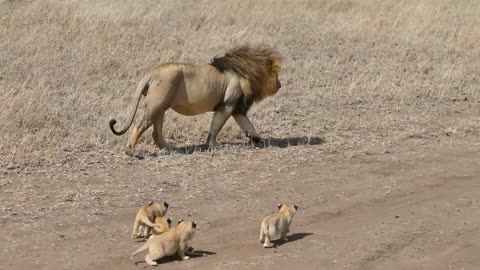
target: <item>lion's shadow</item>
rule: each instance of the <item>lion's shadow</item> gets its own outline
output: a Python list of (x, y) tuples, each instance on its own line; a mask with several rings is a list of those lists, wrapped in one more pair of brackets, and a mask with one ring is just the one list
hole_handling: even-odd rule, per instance
[[(306, 145), (319, 145), (324, 143), (327, 141), (323, 138), (315, 136), (311, 137), (304, 136), (304, 137), (278, 138), (272, 137), (264, 138), (261, 142), (256, 144), (249, 142), (239, 143), (219, 142), (219, 145), (245, 146), (249, 147), (258, 148), (267, 148), (274, 147), (283, 148), (295, 146)], [(198, 144), (194, 145), (190, 145), (179, 147), (174, 147), (167, 151), (162, 154), (158, 151), (150, 154), (152, 156), (166, 155), (173, 154), (182, 154), (187, 155), (192, 154), (196, 152), (205, 152), (210, 151), (205, 144)], [(138, 155), (137, 158), (143, 158), (145, 155)]]
[(287, 240), (279, 239), (280, 240), (271, 241), (274, 243), (274, 247), (278, 247), (283, 245), (289, 243), (299, 240), (300, 240), (308, 236), (313, 235), (313, 233), (294, 233), (290, 235), (287, 235)]
[[(214, 255), (217, 253), (215, 252), (203, 250), (196, 250), (192, 252), (194, 253), (189, 253), (188, 256), (192, 259), (198, 258), (206, 256)], [(176, 255), (164, 257), (155, 261), (159, 264), (157, 265), (160, 266), (163, 264), (169, 263), (177, 261), (182, 261), (178, 255), (174, 254)], [(151, 267), (147, 264), (146, 264), (145, 260), (140, 260), (133, 263), (136, 265), (144, 263), (145, 265), (143, 268)]]

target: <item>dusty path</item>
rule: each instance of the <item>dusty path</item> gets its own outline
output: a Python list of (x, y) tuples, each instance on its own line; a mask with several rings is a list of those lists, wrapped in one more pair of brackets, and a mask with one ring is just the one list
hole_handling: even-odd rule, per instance
[[(285, 161), (285, 157), (271, 158), (273, 166), (261, 171), (252, 166), (233, 162), (226, 168), (213, 168), (209, 178), (198, 182), (200, 194), (174, 186), (164, 186), (161, 190), (172, 205), (169, 215), (175, 219), (189, 215), (199, 223), (200, 229), (191, 244), (197, 249), (212, 252), (209, 256), (194, 258), (188, 261), (165, 261), (158, 269), (283, 269), (437, 269), (480, 269), (480, 233), (480, 144), (473, 139), (444, 139), (422, 144), (418, 141), (407, 143), (401, 151), (380, 155), (365, 155), (355, 158), (346, 158), (338, 154), (327, 156), (316, 149), (322, 146), (301, 146), (313, 148), (308, 155)], [(28, 219), (28, 213), (16, 213), (2, 220), (0, 243), (0, 269), (145, 269), (146, 263), (135, 264), (127, 257), (139, 244), (129, 238), (135, 207), (123, 208), (121, 197), (134, 192), (143, 194), (145, 186), (130, 186), (128, 176), (151, 177), (140, 160), (124, 171), (103, 174), (93, 172), (75, 181), (79, 186), (102, 187), (118, 186), (116, 193), (101, 193), (96, 197), (84, 196), (85, 200), (103, 200), (97, 206), (97, 214), (74, 198), (58, 205), (57, 209), (33, 219)], [(263, 249), (258, 241), (259, 223), (262, 217), (275, 209), (275, 204), (283, 200), (293, 200), (301, 207), (292, 225), (290, 241), (274, 249)], [(13, 195), (21, 183), (32, 193), (49, 194), (52, 201), (55, 193), (67, 188), (39, 173), (24, 178), (20, 175), (8, 175), (1, 190), (2, 199), (19, 200), (19, 204), (28, 205), (28, 201)], [(229, 169), (243, 171), (233, 176), (236, 180), (227, 186), (215, 184), (224, 178)], [(271, 154), (272, 149), (258, 154), (258, 163)], [(49, 193), (44, 189), (48, 185), (54, 190)], [(37, 179), (35, 185), (32, 180), (14, 181), (19, 179)], [(139, 255), (136, 261), (142, 261), (143, 256)], [(54, 203), (47, 199), (46, 206)], [(260, 180), (255, 184), (255, 176)]]

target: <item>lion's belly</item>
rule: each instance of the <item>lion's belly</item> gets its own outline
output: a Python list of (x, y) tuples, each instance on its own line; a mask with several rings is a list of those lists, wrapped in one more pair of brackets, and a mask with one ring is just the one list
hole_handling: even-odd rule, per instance
[(213, 110), (223, 99), (223, 92), (219, 91), (216, 92), (210, 89), (206, 88), (207, 89), (190, 89), (187, 92), (177, 96), (171, 107), (175, 111), (180, 114), (190, 116), (196, 115), (208, 112)]
[(192, 116), (204, 113), (210, 111), (212, 111), (213, 107), (214, 106), (206, 106), (203, 104), (190, 104), (188, 105), (177, 105), (172, 107), (173, 110), (178, 113), (184, 115), (188, 116)]

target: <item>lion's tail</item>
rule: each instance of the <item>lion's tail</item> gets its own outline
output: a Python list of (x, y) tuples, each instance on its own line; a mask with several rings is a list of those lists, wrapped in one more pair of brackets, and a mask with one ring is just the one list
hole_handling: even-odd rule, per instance
[(142, 252), (148, 249), (150, 242), (151, 241), (148, 241), (144, 244), (133, 253), (131, 254), (130, 259), (133, 259), (133, 257)]
[(129, 124), (124, 128), (122, 130), (118, 131), (115, 130), (114, 126), (117, 122), (116, 119), (112, 119), (109, 121), (109, 125), (112, 132), (117, 136), (122, 135), (127, 131), (133, 122), (135, 115), (137, 111), (141, 96), (147, 91), (151, 83), (151, 79), (148, 75), (148, 77), (143, 78), (138, 85), (135, 94), (135, 96), (137, 99), (136, 105), (134, 109), (131, 113)]

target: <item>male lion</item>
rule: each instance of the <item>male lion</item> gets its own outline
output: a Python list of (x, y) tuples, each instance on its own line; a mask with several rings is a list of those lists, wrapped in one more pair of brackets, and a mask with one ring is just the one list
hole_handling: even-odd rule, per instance
[(275, 94), (281, 86), (278, 76), (282, 66), (283, 57), (276, 51), (264, 45), (258, 46), (243, 45), (226, 52), (224, 56), (214, 57), (209, 64), (173, 63), (159, 64), (146, 73), (138, 85), (135, 93), (136, 105), (131, 113), (129, 124), (119, 132), (114, 129), (116, 119), (111, 119), (109, 123), (110, 128), (115, 135), (123, 135), (131, 125), (135, 116), (141, 96), (145, 96), (145, 110), (143, 119), (135, 124), (128, 140), (127, 146), (130, 154), (134, 154), (135, 146), (143, 133), (153, 124), (153, 131), (152, 136), (157, 146), (161, 149), (167, 146), (162, 133), (165, 111), (171, 108), (178, 113), (188, 116), (197, 115), (214, 110), (214, 115), (210, 125), (206, 145), (210, 148), (215, 147), (217, 134), (231, 115), (243, 131), (254, 143), (258, 143), (262, 140), (247, 116), (247, 112), (253, 103), (257, 103), (267, 97)]

